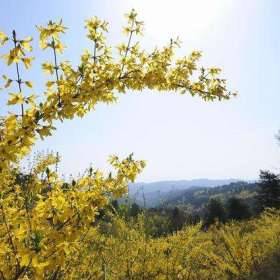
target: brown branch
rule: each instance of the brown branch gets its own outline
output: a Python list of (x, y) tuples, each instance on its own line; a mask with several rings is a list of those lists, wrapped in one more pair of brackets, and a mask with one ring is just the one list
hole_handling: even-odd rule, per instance
[(59, 274), (60, 270), (60, 269), (59, 265), (51, 277), (50, 280), (54, 280), (58, 279)]
[(6, 280), (6, 279), (3, 272), (0, 270), (0, 279), (2, 280)]
[(125, 63), (126, 57), (127, 59), (128, 52), (130, 48), (131, 41), (134, 30), (133, 29), (135, 21), (134, 19), (131, 24), (131, 29), (129, 37), (128, 43), (126, 47), (124, 59), (124, 61), (122, 65), (121, 70), (119, 77), (121, 77), (122, 73), (124, 69)]
[[(22, 79), (21, 81), (19, 70), (19, 66), (18, 62), (16, 62), (16, 66), (17, 78), (16, 82), (17, 82), (20, 94), (22, 91), (21, 85), (22, 83)], [(18, 47), (17, 45), (16, 32), (14, 29), (12, 33), (13, 37), (14, 47), (16, 48)], [(21, 106), (21, 114), (23, 120), (24, 112), (24, 108), (22, 103)]]
[(57, 86), (58, 92), (58, 105), (60, 108), (62, 104), (61, 103), (61, 99), (59, 86), (58, 84), (59, 80), (58, 69), (59, 69), (57, 60), (57, 56), (55, 42), (54, 38), (52, 38), (52, 41), (51, 46), (53, 50), (54, 57), (54, 61), (55, 65), (54, 67), (56, 75)]

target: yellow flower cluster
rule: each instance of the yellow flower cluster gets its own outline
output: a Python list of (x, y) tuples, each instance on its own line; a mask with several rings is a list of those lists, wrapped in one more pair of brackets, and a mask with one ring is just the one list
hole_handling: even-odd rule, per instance
[(59, 178), (54, 170), (51, 170), (51, 165), (57, 164), (58, 158), (50, 154), (45, 156), (39, 155), (29, 173), (25, 174), (18, 169), (2, 172), (0, 186), (0, 215), (1, 219), (0, 228), (0, 274), (5, 275), (5, 279), (20, 279), (21, 275), (32, 274), (35, 279), (42, 279), (43, 275), (47, 279), (57, 268), (61, 269), (69, 261), (68, 256), (73, 250), (79, 251), (86, 244), (86, 240), (94, 240), (96, 236), (96, 229), (93, 225), (96, 216), (100, 210), (106, 206), (111, 199), (120, 197), (127, 192), (127, 185), (129, 181), (133, 181), (145, 165), (143, 161), (133, 161), (132, 155), (121, 161), (115, 156), (111, 157), (110, 161), (116, 171), (114, 175), (105, 175), (101, 171), (91, 169), (82, 177), (67, 183)]

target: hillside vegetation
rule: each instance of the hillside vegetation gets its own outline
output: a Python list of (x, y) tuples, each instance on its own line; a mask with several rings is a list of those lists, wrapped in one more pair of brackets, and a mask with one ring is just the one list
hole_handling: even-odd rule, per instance
[(122, 220), (115, 218), (111, 221), (107, 234), (103, 234), (93, 241), (89, 242), (82, 255), (77, 256), (76, 261), (71, 264), (71, 279), (109, 279), (194, 279), (245, 279), (279, 279), (280, 271), (279, 263), (280, 255), (280, 211), (266, 210), (260, 217), (244, 222), (231, 222), (224, 225), (218, 223), (214, 225), (206, 232), (201, 230), (201, 223), (194, 226), (188, 226), (166, 237), (154, 238), (145, 232), (145, 219), (140, 215), (134, 223), (126, 223)]
[(167, 183), (162, 183), (160, 182), (148, 184), (134, 184), (130, 187), (129, 198), (142, 206), (149, 207), (160, 207), (177, 206), (181, 204), (185, 205), (188, 204), (196, 209), (196, 210), (201, 207), (211, 198), (219, 198), (225, 201), (231, 197), (235, 196), (243, 199), (247, 202), (252, 205), (255, 194), (258, 187), (257, 183), (249, 183), (237, 180), (228, 184), (223, 184), (226, 180), (217, 181), (218, 180), (200, 180), (199, 182), (187, 181)]

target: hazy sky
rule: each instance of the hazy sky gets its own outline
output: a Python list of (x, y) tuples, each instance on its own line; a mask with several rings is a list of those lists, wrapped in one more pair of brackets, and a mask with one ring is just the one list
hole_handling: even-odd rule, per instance
[[(233, 178), (250, 179), (257, 178), (260, 169), (268, 169), (278, 172), (280, 165), (280, 149), (274, 136), (280, 127), (279, 111), (280, 97), (279, 85), (280, 69), (280, 34), (279, 30), (280, 0), (174, 0), (170, 1), (156, 0), (51, 0), (46, 1), (32, 0), (1, 0), (0, 29), (9, 33), (14, 27), (21, 36), (33, 35), (35, 40), (39, 37), (34, 28), (35, 24), (45, 24), (49, 19), (58, 20), (62, 18), (69, 31), (64, 37), (68, 47), (64, 57), (76, 63), (82, 50), (90, 46), (85, 37), (84, 20), (96, 15), (110, 22), (109, 42), (114, 45), (126, 39), (120, 32), (124, 21), (123, 15), (133, 7), (138, 11), (140, 19), (145, 20), (145, 29), (144, 36), (141, 40), (144, 47), (162, 46), (173, 37), (179, 36), (183, 43), (178, 55), (188, 54), (193, 50), (202, 50), (204, 55), (201, 63), (207, 66), (220, 66), (223, 70), (223, 75), (228, 81), (230, 88), (238, 91), (239, 95), (236, 99), (224, 102), (206, 103), (198, 98), (179, 94), (160, 94), (146, 91), (140, 94), (133, 92), (121, 97), (118, 103), (110, 106), (98, 105), (96, 110), (81, 120), (68, 121), (57, 125), (58, 129), (55, 135), (37, 144), (34, 150), (48, 150), (59, 151), (63, 159), (59, 171), (65, 174), (76, 173), (92, 164), (96, 167), (108, 169), (107, 156), (113, 154), (124, 156), (134, 152), (136, 158), (147, 160), (147, 166), (138, 181), (146, 181), (201, 178)], [(37, 45), (34, 54), (39, 56), (33, 69), (23, 75), (27, 78), (32, 78), (36, 86), (36, 93), (40, 95), (44, 78), (40, 72), (40, 63), (49, 57), (48, 53), (40, 54)], [(11, 73), (0, 63), (1, 73)], [(3, 109), (4, 97), (0, 103)], [(1, 54), (5, 51), (0, 49)]]

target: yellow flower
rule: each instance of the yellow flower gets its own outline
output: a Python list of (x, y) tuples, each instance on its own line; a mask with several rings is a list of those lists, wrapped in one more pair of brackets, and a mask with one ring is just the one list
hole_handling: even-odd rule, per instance
[(22, 93), (10, 93), (10, 95), (9, 93), (10, 97), (7, 103), (7, 105), (23, 104), (24, 102), (24, 97)]
[(33, 86), (32, 82), (30, 81), (25, 81), (25, 85), (30, 88), (34, 87)]
[(4, 32), (0, 31), (0, 45), (4, 45), (9, 39), (8, 37)]
[(25, 69), (29, 69), (31, 66), (32, 59), (33, 60), (35, 59), (32, 57), (23, 57), (25, 58), (21, 58), (22, 62), (23, 62), (25, 67), (27, 68)]
[(49, 74), (53, 74), (54, 72), (54, 66), (50, 63), (43, 63), (42, 66), (43, 71)]

